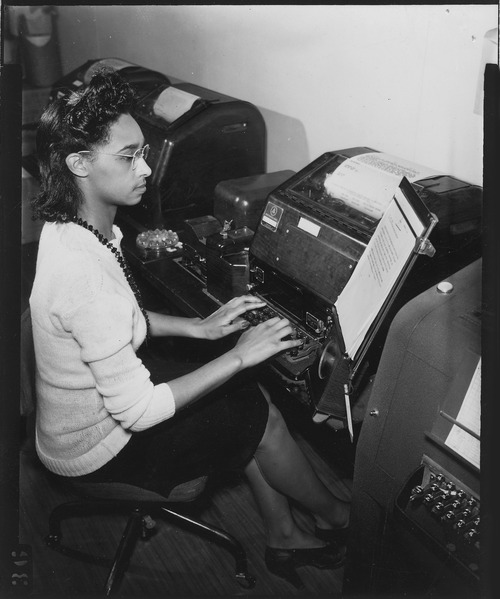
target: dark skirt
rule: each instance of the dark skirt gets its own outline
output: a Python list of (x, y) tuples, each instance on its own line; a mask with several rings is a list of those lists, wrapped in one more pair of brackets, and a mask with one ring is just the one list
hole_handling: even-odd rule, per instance
[[(263, 436), (268, 418), (268, 403), (248, 371), (235, 377), (214, 391), (181, 410), (171, 418), (144, 431), (134, 433), (125, 447), (109, 462), (95, 472), (76, 478), (81, 481), (96, 482), (111, 481), (129, 483), (167, 495), (174, 486), (200, 476), (222, 471), (242, 470), (252, 458)], [(155, 384), (174, 379), (198, 368), (198, 364), (173, 363), (160, 360), (144, 361), (151, 374), (151, 379)]]

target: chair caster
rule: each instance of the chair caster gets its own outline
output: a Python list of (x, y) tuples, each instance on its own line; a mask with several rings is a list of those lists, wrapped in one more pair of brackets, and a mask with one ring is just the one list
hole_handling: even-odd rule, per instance
[(48, 547), (52, 549), (59, 547), (61, 540), (61, 535), (52, 534), (48, 534), (44, 539), (47, 546)]
[(256, 579), (248, 573), (242, 572), (238, 573), (236, 573), (236, 578), (240, 586), (246, 589), (250, 589), (254, 587), (256, 583)]
[(143, 540), (146, 540), (153, 536), (156, 532), (156, 521), (152, 519), (150, 515), (146, 515), (142, 518), (141, 527), (141, 535), (140, 535)]

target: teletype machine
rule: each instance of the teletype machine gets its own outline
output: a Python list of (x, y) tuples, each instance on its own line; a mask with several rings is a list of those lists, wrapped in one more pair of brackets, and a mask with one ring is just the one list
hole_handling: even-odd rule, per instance
[(266, 131), (264, 121), (258, 109), (250, 103), (204, 88), (116, 58), (106, 58), (97, 60), (90, 60), (55, 83), (52, 92), (52, 96), (79, 89), (88, 84), (92, 75), (103, 66), (117, 70), (133, 86), (139, 100), (134, 116), (139, 124), (150, 147), (148, 162), (153, 172), (147, 181), (147, 190), (138, 206), (119, 210), (118, 216), (139, 230), (165, 227), (176, 228), (185, 219), (213, 212), (213, 196), (215, 187), (219, 181), (264, 173), (266, 165)]
[[(366, 405), (358, 400), (375, 371), (391, 319), (407, 301), (431, 285), (480, 256), (481, 188), (417, 165), (371, 149), (359, 147), (325, 154), (275, 187), (264, 200), (258, 222), (242, 226), (240, 201), (228, 202), (223, 181), (217, 188), (214, 203), (217, 218), (211, 215), (187, 222), (184, 255), (177, 262), (205, 281), (207, 293), (221, 302), (249, 290), (266, 301), (267, 308), (246, 316), (255, 324), (276, 314), (289, 318), (302, 345), (273, 359), (270, 367), (282, 385), (301, 401), (311, 407), (314, 419), (320, 421), (326, 417), (334, 427), (349, 428), (349, 419), (363, 420)], [(231, 228), (232, 219), (239, 224)]]
[(481, 512), (480, 480), (481, 432), (482, 259), (478, 259), (412, 299), (398, 312), (391, 325), (380, 361), (357, 446), (350, 521), (350, 532), (343, 590), (346, 597), (390, 594), (394, 596), (479, 597), (482, 568), (481, 544), (484, 540)]

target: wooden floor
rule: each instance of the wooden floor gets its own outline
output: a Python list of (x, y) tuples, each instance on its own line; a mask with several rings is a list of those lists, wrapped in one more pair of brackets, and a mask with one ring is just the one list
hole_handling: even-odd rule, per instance
[[(146, 541), (140, 540), (136, 547), (127, 572), (119, 588), (118, 595), (125, 597), (287, 597), (296, 596), (341, 597), (343, 568), (334, 571), (322, 570), (306, 567), (299, 570), (306, 587), (306, 591), (298, 591), (286, 582), (267, 572), (263, 559), (265, 536), (262, 522), (248, 485), (242, 476), (221, 482), (202, 515), (205, 520), (227, 530), (239, 539), (247, 552), (251, 574), (257, 579), (255, 587), (249, 591), (240, 587), (234, 576), (234, 562), (232, 556), (220, 547), (162, 520), (157, 522), (157, 532)], [(37, 598), (96, 597), (101, 593), (107, 571), (105, 567), (85, 563), (60, 554), (45, 546), (44, 537), (47, 533), (49, 512), (55, 505), (71, 498), (48, 477), (38, 461), (30, 443), (25, 443), (21, 452), (20, 493), (20, 542), (31, 546), (33, 558), (33, 587), (31, 596)], [(95, 550), (102, 555), (112, 556), (125, 526), (126, 516), (116, 515), (96, 516), (65, 521), (63, 531), (65, 544), (83, 550)], [(320, 476), (331, 490), (346, 499), (350, 497), (351, 479), (338, 474), (300, 437), (299, 442)], [(294, 508), (295, 517), (305, 526), (313, 527), (308, 515)]]

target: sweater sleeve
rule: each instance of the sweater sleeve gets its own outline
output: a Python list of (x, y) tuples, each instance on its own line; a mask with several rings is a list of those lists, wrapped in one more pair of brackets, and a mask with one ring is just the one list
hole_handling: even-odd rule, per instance
[(132, 344), (134, 309), (129, 300), (117, 294), (100, 293), (88, 301), (83, 302), (65, 316), (63, 323), (66, 330), (70, 332), (80, 347), (81, 360), (90, 368), (96, 384), (96, 388), (103, 398), (105, 409), (125, 428), (134, 431), (143, 430), (171, 417), (175, 412), (175, 404), (173, 395), (167, 382), (155, 386), (150, 379), (150, 373), (136, 354)]

